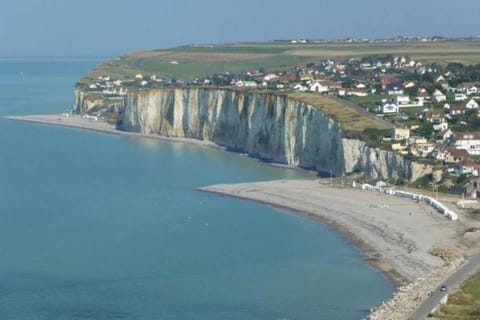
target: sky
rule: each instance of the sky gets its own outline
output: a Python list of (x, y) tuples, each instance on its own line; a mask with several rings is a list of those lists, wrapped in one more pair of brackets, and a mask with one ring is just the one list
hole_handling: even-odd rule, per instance
[(151, 0), (0, 0), (0, 56), (115, 56), (127, 52), (191, 44), (226, 43), (241, 41), (267, 41), (276, 39), (309, 38), (335, 39), (348, 37), (365, 38), (381, 38), (397, 36), (426, 36), (441, 35), (451, 37), (480, 35), (480, 0), (327, 0)]

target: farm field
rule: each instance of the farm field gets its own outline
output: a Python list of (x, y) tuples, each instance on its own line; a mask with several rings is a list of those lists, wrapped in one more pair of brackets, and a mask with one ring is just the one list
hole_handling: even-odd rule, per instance
[(272, 42), (268, 43), (241, 43), (217, 45), (188, 46), (130, 53), (115, 59), (104, 62), (95, 68), (83, 78), (81, 82), (87, 82), (99, 76), (108, 74), (115, 78), (124, 79), (133, 78), (135, 74), (140, 73), (147, 75), (156, 74), (164, 77), (190, 80), (203, 75), (230, 72), (242, 72), (248, 69), (257, 69), (262, 68), (268, 71), (288, 68), (298, 64), (313, 62), (328, 58), (337, 60), (370, 55), (390, 54), (400, 56), (408, 56), (415, 60), (423, 62), (435, 62), (443, 64), (451, 62), (459, 62), (465, 64), (480, 64), (480, 41), (442, 41), (440, 42), (425, 42), (344, 43), (298, 44)]

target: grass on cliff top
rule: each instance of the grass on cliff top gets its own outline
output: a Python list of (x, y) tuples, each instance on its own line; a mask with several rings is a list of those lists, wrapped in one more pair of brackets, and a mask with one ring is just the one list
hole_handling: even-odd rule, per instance
[(99, 65), (83, 78), (82, 82), (88, 82), (100, 76), (109, 75), (115, 78), (122, 79), (133, 78), (136, 73), (141, 73), (147, 75), (156, 74), (161, 76), (179, 78), (188, 80), (200, 76), (208, 74), (231, 72), (240, 72), (250, 69), (264, 68), (269, 71), (291, 67), (298, 64), (308, 63), (330, 58), (340, 60), (351, 57), (360, 57), (368, 55), (383, 55), (388, 54), (409, 56), (413, 59), (425, 62), (437, 62), (441, 63), (458, 62), (469, 64), (480, 63), (480, 41), (447, 41), (423, 43), (417, 42), (355, 43), (292, 44), (284, 42), (256, 43), (240, 43), (224, 45), (189, 46), (131, 53)]
[(480, 319), (480, 272), (473, 276), (463, 284), (460, 290), (449, 297), (448, 303), (435, 315), (435, 319), (452, 320), (476, 320)]
[(384, 130), (388, 130), (389, 126), (373, 115), (361, 110), (355, 108), (346, 102), (338, 99), (314, 93), (291, 93), (286, 96), (292, 99), (304, 102), (317, 108), (327, 115), (340, 123), (347, 136), (353, 135), (354, 137), (358, 137), (363, 133), (370, 129)]

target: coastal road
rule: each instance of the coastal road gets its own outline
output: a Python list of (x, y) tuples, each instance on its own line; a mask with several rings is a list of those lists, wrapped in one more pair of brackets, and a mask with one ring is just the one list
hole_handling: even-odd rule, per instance
[[(476, 271), (480, 268), (480, 253), (474, 256), (465, 264), (442, 283), (423, 303), (409, 319), (412, 320), (421, 320), (428, 319), (428, 315), (433, 309), (439, 305), (441, 299), (447, 294), (451, 291), (457, 288), (470, 276)], [(448, 290), (446, 291), (439, 291), (442, 285), (447, 286)]]

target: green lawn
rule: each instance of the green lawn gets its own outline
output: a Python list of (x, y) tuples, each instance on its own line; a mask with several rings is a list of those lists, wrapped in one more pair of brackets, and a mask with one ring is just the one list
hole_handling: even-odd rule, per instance
[(353, 96), (348, 97), (348, 100), (361, 105), (368, 108), (370, 110), (374, 112), (376, 111), (379, 104), (382, 99), (395, 99), (393, 98), (395, 97), (384, 94), (372, 94), (370, 95), (365, 97), (361, 97)]
[(435, 317), (436, 319), (453, 320), (476, 320), (480, 319), (480, 273), (477, 273), (463, 284), (460, 291), (450, 296), (447, 305), (442, 308)]

